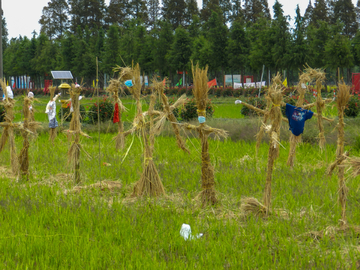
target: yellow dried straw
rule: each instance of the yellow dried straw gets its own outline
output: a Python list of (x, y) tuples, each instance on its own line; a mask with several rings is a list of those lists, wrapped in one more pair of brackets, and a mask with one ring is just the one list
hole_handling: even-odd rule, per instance
[(317, 97), (316, 103), (317, 115), (317, 121), (319, 132), (319, 146), (322, 152), (323, 148), (324, 149), (326, 141), (324, 133), (324, 128), (322, 118), (323, 120), (322, 114), (323, 110), (325, 107), (325, 102), (322, 98), (321, 93), (322, 84), (325, 80), (325, 72), (321, 69), (313, 69), (309, 67), (308, 66), (305, 70), (309, 75), (312, 79), (316, 81)]
[(182, 149), (184, 151), (190, 154), (190, 152), (188, 148), (187, 148), (184, 140), (180, 134), (180, 130), (179, 125), (176, 124), (177, 120), (173, 113), (173, 110), (178, 107), (183, 106), (186, 101), (186, 96), (185, 94), (183, 95), (172, 105), (169, 104), (167, 96), (164, 93), (164, 86), (162, 81), (158, 82), (155, 77), (153, 80), (153, 84), (155, 89), (159, 94), (163, 105), (163, 112), (160, 116), (154, 128), (156, 134), (159, 134), (163, 127), (166, 119), (170, 121), (176, 137), (178, 147)]
[(123, 135), (124, 130), (124, 126), (121, 118), (123, 112), (127, 111), (126, 107), (123, 105), (119, 97), (119, 90), (122, 91), (120, 84), (121, 84), (120, 80), (112, 79), (111, 81), (110, 79), (110, 84), (106, 91), (111, 94), (114, 101), (118, 106), (119, 111), (118, 116), (119, 114), (118, 130), (118, 135), (114, 137), (116, 150), (117, 149), (123, 149), (125, 145), (125, 138)]
[(246, 213), (252, 212), (256, 214), (263, 214), (268, 215), (270, 214), (271, 196), (271, 190), (272, 174), (275, 160), (276, 160), (279, 154), (280, 142), (280, 129), (282, 120), (282, 116), (280, 106), (283, 102), (283, 92), (284, 88), (281, 82), (281, 77), (279, 73), (273, 79), (268, 91), (268, 97), (272, 103), (269, 114), (269, 118), (271, 125), (266, 129), (270, 136), (270, 142), (268, 155), (267, 170), (265, 188), (263, 200), (263, 205), (257, 199), (253, 198), (247, 198), (242, 201), (241, 209)]
[[(199, 127), (188, 125), (184, 126), (188, 129), (196, 129), (199, 135), (201, 142), (202, 149), (201, 153), (202, 165), (202, 172), (201, 176), (202, 184), (202, 190), (199, 196), (203, 206), (208, 205), (214, 205), (217, 201), (215, 190), (214, 171), (213, 167), (210, 162), (209, 148), (208, 137), (211, 133), (215, 133), (218, 136), (227, 137), (227, 133), (226, 131), (209, 127), (204, 123), (200, 123)], [(208, 80), (207, 73), (208, 67), (203, 68), (205, 69), (200, 69), (198, 64), (194, 67), (192, 62), (192, 72), (194, 85), (193, 89), (193, 93), (196, 100), (198, 116), (206, 117), (206, 103), (207, 101), (209, 88), (207, 84)]]
[(2, 123), (4, 128), (3, 132), (0, 139), (0, 153), (2, 152), (4, 148), (7, 141), (8, 140), (9, 140), (10, 152), (10, 159), (12, 170), (12, 171), (15, 175), (18, 171), (19, 166), (16, 152), (16, 148), (14, 134), (13, 130), (15, 126), (12, 122), (14, 119), (14, 110), (15, 100), (12, 99), (7, 96), (6, 84), (6, 80), (5, 78), (2, 80), (0, 80), (0, 85), (3, 90), (5, 97), (5, 101), (4, 99), (3, 103), (5, 110), (5, 122)]
[[(344, 145), (345, 139), (344, 124), (345, 126), (344, 119), (344, 111), (350, 97), (350, 86), (348, 86), (343, 82), (339, 84), (339, 89), (336, 102), (337, 103), (339, 122), (337, 126), (338, 130), (338, 135), (336, 155), (336, 161), (330, 166), (328, 170), (328, 174), (330, 175), (334, 168), (334, 163), (338, 165), (345, 159), (346, 159), (346, 155), (344, 155)], [(346, 186), (345, 178), (344, 176), (345, 172), (345, 168), (342, 166), (338, 166), (338, 174), (339, 196), (339, 201), (341, 209), (342, 220), (346, 221), (346, 201), (348, 190)]]
[(74, 179), (76, 184), (79, 184), (81, 182), (80, 169), (80, 153), (82, 148), (80, 142), (80, 135), (90, 138), (91, 137), (81, 131), (80, 114), (80, 107), (79, 96), (82, 90), (81, 86), (77, 87), (73, 84), (71, 85), (70, 94), (73, 109), (71, 123), (70, 121), (70, 126), (69, 130), (64, 131), (68, 133), (68, 138), (72, 141), (68, 153), (69, 163), (74, 165)]
[(150, 119), (148, 123), (149, 124), (149, 128), (148, 132), (145, 125), (141, 129), (141, 133), (144, 145), (144, 155), (143, 172), (139, 181), (134, 186), (133, 196), (157, 196), (165, 194), (165, 190), (153, 160), (154, 142), (155, 135), (154, 128), (154, 119), (153, 121), (154, 114), (153, 114), (156, 97), (155, 92), (153, 92), (150, 98), (150, 102), (149, 109), (147, 113)]
[[(307, 72), (303, 72), (299, 77), (299, 82), (296, 89), (299, 94), (299, 97), (296, 103), (296, 107), (303, 107), (304, 100), (305, 94), (307, 89), (306, 84), (311, 81), (311, 78), (309, 73)], [(290, 134), (290, 139), (289, 137), (290, 145), (289, 154), (288, 156), (287, 165), (293, 168), (294, 164), (295, 157), (297, 144), (301, 143), (302, 139), (300, 134), (299, 136), (295, 136), (291, 131)], [(302, 87), (305, 85), (305, 88)]]

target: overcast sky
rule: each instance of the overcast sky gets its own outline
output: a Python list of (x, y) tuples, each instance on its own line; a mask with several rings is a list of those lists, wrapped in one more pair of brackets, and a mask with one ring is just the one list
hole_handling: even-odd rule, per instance
[[(2, 7), (7, 24), (7, 28), (9, 33), (9, 39), (14, 37), (25, 36), (31, 38), (32, 34), (31, 33), (35, 30), (38, 34), (40, 30), (39, 20), (42, 14), (42, 10), (45, 5), (46, 7), (49, 0), (0, 0), (2, 3)], [(302, 15), (303, 14), (308, 4), (308, 0), (278, 0), (283, 6), (283, 8), (285, 15), (289, 15), (293, 18), (295, 14), (296, 5), (299, 4)], [(268, 0), (269, 7), (272, 14), (272, 7), (276, 0)], [(198, 0), (199, 7), (201, 8), (202, 0)], [(110, 0), (105, 0), (106, 4), (109, 4)], [(355, 6), (356, 4), (356, 0), (352, 0)]]

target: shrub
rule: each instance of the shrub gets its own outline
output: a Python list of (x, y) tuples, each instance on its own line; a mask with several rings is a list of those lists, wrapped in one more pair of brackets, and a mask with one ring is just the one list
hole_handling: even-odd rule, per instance
[(345, 116), (348, 117), (356, 117), (359, 113), (359, 109), (360, 111), (359, 105), (358, 107), (359, 100), (357, 96), (352, 96), (349, 100), (347, 105), (344, 111)]
[[(188, 121), (194, 119), (198, 117), (197, 111), (196, 102), (194, 98), (190, 99), (188, 99), (184, 106), (184, 108), (182, 108), (180, 114), (180, 119), (178, 120)], [(211, 100), (208, 100), (206, 107), (206, 116), (211, 118), (214, 112), (213, 105), (212, 106)]]
[[(259, 97), (252, 98), (252, 97), (247, 100), (247, 103), (256, 107), (260, 109), (265, 109), (266, 107), (266, 101), (264, 97), (258, 98)], [(241, 114), (242, 114), (245, 116), (253, 116), (258, 114), (253, 110), (250, 109), (245, 106), (242, 106), (241, 110)]]
[[(58, 114), (58, 119), (62, 119), (61, 118), (63, 112), (64, 120), (64, 121), (69, 122), (71, 121), (72, 116), (70, 114), (70, 103), (69, 103), (66, 108), (59, 109)], [(80, 117), (81, 115), (80, 121), (83, 122), (86, 118), (87, 115), (86, 110), (84, 106), (80, 104)]]
[(0, 122), (4, 122), (5, 120), (5, 107), (2, 105), (0, 105)]
[[(100, 121), (103, 122), (110, 120), (113, 118), (114, 109), (114, 105), (108, 100), (105, 98), (99, 102), (99, 109)], [(90, 108), (88, 112), (88, 117), (90, 122), (93, 123), (93, 124), (98, 122), (98, 103), (94, 103)]]

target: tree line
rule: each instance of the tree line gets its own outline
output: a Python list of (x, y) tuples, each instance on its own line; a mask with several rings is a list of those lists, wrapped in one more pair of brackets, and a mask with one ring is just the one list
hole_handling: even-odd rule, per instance
[[(41, 26), (40, 34), (33, 32), (32, 37), (21, 36), (8, 40), (5, 16), (3, 20), (4, 76), (16, 76), (27, 75), (37, 82), (49, 78), (50, 70), (70, 70), (76, 78), (82, 78), (89, 83), (95, 78), (97, 67), (100, 74), (113, 74), (112, 68), (118, 65), (130, 65), (133, 61), (139, 63), (145, 75), (168, 76), (173, 84), (177, 83), (179, 71), (190, 71), (191, 60), (203, 66), (208, 65), (211, 76), (216, 78), (221, 82), (224, 74), (254, 74), (256, 80), (265, 64), (265, 74), (286, 70), (289, 80), (296, 80), (298, 72), (307, 64), (315, 68), (325, 68), (329, 74), (340, 69), (341, 73), (349, 76), (351, 71), (356, 70), (360, 62), (360, 0), (355, 8), (351, 0), (315, 0), (313, 5), (310, 0), (303, 17), (298, 5), (293, 18), (284, 14), (281, 4), (277, 0), (273, 6), (273, 16), (271, 17), (267, 0), (204, 0), (200, 11), (196, 0), (163, 0), (161, 6), (158, 0), (111, 0), (107, 7), (104, 0), (52, 0), (43, 9), (39, 22)], [(186, 81), (190, 82), (192, 76), (187, 76)], [(96, 56), (100, 62), (96, 67)]]

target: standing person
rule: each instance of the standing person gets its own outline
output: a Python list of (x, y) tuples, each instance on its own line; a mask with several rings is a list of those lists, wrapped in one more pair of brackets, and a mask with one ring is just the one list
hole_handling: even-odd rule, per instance
[(58, 127), (58, 123), (56, 117), (56, 102), (57, 98), (61, 95), (61, 93), (57, 94), (54, 98), (55, 87), (51, 86), (53, 87), (49, 87), (50, 93), (50, 100), (47, 105), (46, 108), (45, 113), (49, 114), (48, 115), (49, 122), (50, 134), (49, 140), (53, 143), (55, 138), (56, 138), (56, 127)]

